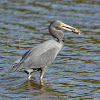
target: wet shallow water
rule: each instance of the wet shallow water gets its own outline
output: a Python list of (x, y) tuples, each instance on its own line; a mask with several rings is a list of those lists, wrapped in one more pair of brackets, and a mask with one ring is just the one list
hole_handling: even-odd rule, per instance
[[(53, 1), (55, 0), (37, 0), (39, 1), (31, 0), (1, 0), (0, 3), (0, 77), (0, 100), (8, 100), (12, 99), (16, 100), (20, 99), (21, 100), (64, 100), (68, 99), (69, 100), (80, 100), (78, 99), (85, 100), (83, 99), (90, 100), (100, 100), (100, 0), (91, 0), (87, 1), (87, 0), (82, 1), (78, 0), (72, 1), (74, 0), (67, 0), (69, 1), (63, 0), (59, 1), (59, 0)], [(48, 67), (44, 76), (44, 82), (42, 86), (39, 80), (39, 73), (33, 73), (31, 82), (28, 80), (26, 74), (21, 72), (16, 72), (8, 74), (7, 75), (6, 71), (14, 61), (26, 52), (26, 51), (40, 43), (52, 38), (48, 32), (48, 24), (54, 19), (58, 19), (64, 22), (77, 28), (82, 31), (81, 35), (74, 34), (70, 32), (63, 31), (65, 36), (65, 46), (59, 54), (54, 62), (50, 65)], [(20, 44), (19, 43), (19, 37), (21, 37)], [(7, 45), (8, 40), (8, 47)]]

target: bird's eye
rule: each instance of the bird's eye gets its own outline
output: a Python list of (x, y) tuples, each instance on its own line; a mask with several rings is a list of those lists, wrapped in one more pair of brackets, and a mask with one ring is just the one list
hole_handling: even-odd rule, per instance
[(60, 26), (60, 23), (58, 23), (57, 26)]
[(60, 29), (59, 25), (58, 27), (56, 27), (57, 30), (61, 30)]

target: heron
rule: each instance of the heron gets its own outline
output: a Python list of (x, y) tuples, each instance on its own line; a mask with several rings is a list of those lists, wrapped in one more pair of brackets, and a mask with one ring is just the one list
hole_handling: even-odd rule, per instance
[(15, 61), (13, 65), (8, 69), (8, 72), (13, 72), (21, 70), (28, 74), (28, 78), (30, 81), (32, 73), (35, 71), (40, 71), (40, 80), (44, 79), (43, 78), (43, 76), (46, 70), (47, 66), (51, 64), (54, 60), (59, 52), (60, 52), (64, 45), (64, 35), (62, 31), (60, 30), (61, 28), (68, 31), (79, 34), (80, 36), (80, 31), (77, 29), (73, 27), (66, 24), (59, 20), (53, 20), (50, 24), (48, 28), (49, 29), (49, 33), (55, 38), (58, 40), (48, 40), (43, 43), (40, 44), (34, 47), (28, 51), (21, 57)]

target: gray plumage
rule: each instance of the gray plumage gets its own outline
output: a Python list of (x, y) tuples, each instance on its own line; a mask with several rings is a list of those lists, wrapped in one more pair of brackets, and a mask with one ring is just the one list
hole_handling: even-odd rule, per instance
[(33, 71), (41, 71), (40, 78), (41, 79), (42, 79), (45, 72), (47, 66), (55, 59), (57, 55), (64, 45), (64, 36), (62, 31), (61, 30), (57, 30), (57, 28), (62, 28), (69, 31), (74, 31), (70, 29), (67, 28), (69, 28), (76, 29), (70, 26), (65, 24), (58, 20), (53, 20), (55, 21), (52, 21), (49, 27), (49, 31), (52, 36), (58, 39), (56, 40), (58, 41), (53, 40), (49, 40), (41, 44), (40, 44), (26, 52), (23, 56), (16, 60), (12, 66), (11, 66), (9, 70), (8, 68), (8, 72), (12, 72), (16, 71), (21, 70), (25, 71), (28, 75), (29, 73), (29, 78), (28, 76), (29, 80)]
[[(18, 70), (26, 70), (30, 68), (32, 69), (36, 68), (40, 68), (48, 65), (53, 61), (60, 50), (61, 50), (62, 46), (62, 44), (60, 48), (58, 42), (54, 41), (56, 40), (49, 40), (45, 42), (39, 45), (38, 45), (35, 47), (31, 49), (22, 56), (22, 58), (20, 58), (13, 63), (16, 63), (12, 66), (13, 67), (9, 69), (9, 72), (12, 72)], [(53, 44), (55, 45), (52, 45)]]

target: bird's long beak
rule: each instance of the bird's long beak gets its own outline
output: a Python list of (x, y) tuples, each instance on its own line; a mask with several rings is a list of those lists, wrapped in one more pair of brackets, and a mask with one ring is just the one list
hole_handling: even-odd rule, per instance
[(80, 35), (81, 32), (77, 29), (73, 27), (63, 23), (60, 23), (60, 27), (64, 29), (65, 30), (73, 32)]

